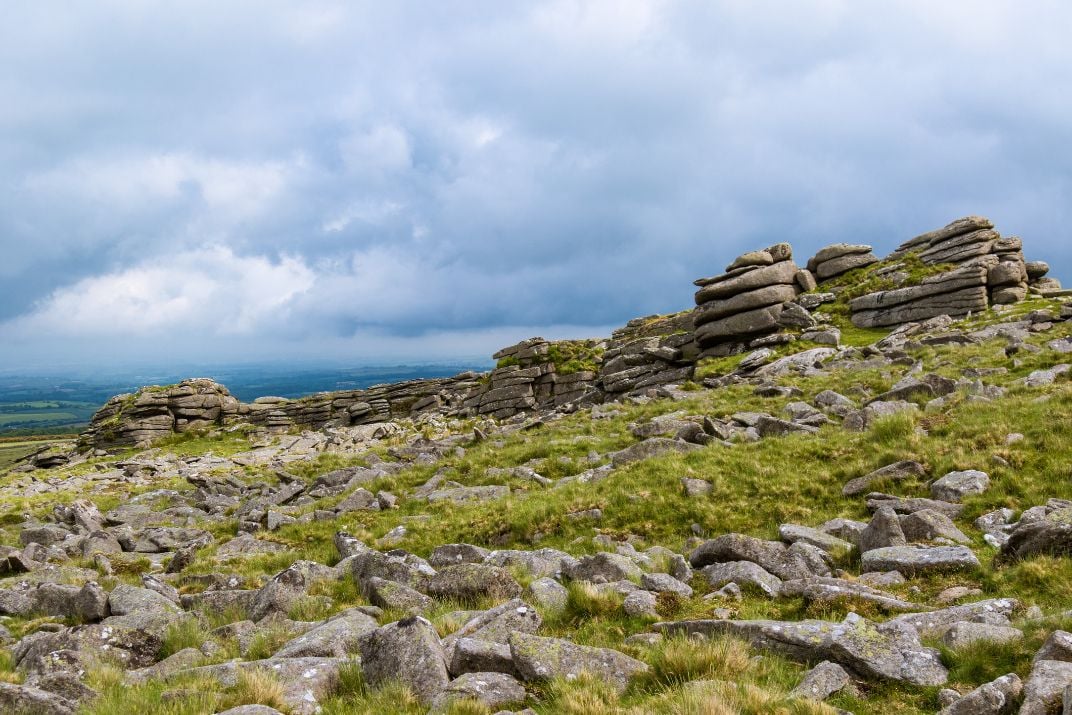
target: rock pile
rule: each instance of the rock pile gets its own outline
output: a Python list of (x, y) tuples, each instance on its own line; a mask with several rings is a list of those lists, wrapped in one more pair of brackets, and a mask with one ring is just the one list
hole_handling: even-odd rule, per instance
[(598, 356), (602, 351), (604, 342), (595, 340), (550, 342), (537, 336), (503, 349), (492, 355), (500, 364), (490, 373), (486, 385), (476, 391), (462, 404), (476, 413), (497, 418), (505, 418), (540, 407), (554, 407), (576, 402), (593, 394), (598, 376), (595, 370), (584, 369), (568, 371), (555, 364), (552, 353), (557, 350), (581, 350), (585, 355)]
[(695, 294), (696, 310), (694, 314), (695, 341), (708, 355), (731, 354), (741, 343), (746, 343), (757, 336), (773, 332), (784, 326), (806, 327), (814, 323), (807, 312), (792, 302), (801, 291), (815, 288), (815, 280), (809, 271), (799, 269), (792, 259), (792, 248), (787, 244), (781, 243), (760, 251), (755, 251), (741, 255), (731, 263), (723, 274), (693, 281), (700, 288)]

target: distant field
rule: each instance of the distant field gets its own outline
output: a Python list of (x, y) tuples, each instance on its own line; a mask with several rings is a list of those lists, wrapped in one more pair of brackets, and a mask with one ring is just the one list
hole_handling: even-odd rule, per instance
[(33, 434), (45, 432), (78, 432), (89, 420), (99, 405), (90, 402), (59, 400), (22, 400), (24, 401), (0, 402), (0, 434)]

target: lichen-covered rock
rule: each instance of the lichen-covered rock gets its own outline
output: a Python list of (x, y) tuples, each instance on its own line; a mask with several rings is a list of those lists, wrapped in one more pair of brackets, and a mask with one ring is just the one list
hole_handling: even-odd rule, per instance
[(732, 561), (749, 561), (758, 565), (770, 573), (782, 579), (801, 578), (830, 575), (830, 570), (824, 553), (820, 550), (799, 542), (789, 546), (780, 542), (768, 541), (745, 535), (732, 533), (723, 535), (703, 543), (690, 554), (690, 564), (695, 568)]
[(274, 576), (254, 596), (249, 616), (256, 622), (272, 613), (286, 614), (293, 605), (306, 594), (311, 586), (319, 580), (334, 580), (338, 575), (335, 569), (310, 561), (299, 561)]
[(1033, 663), (1032, 668), (1023, 689), (1023, 702), (1019, 711), (1019, 715), (1050, 715), (1057, 712), (1061, 705), (1064, 691), (1072, 684), (1072, 662), (1045, 660), (1038, 660)]
[(527, 589), (528, 596), (533, 602), (550, 611), (558, 611), (564, 609), (567, 603), (569, 593), (567, 589), (555, 580), (548, 577), (542, 577), (531, 582)]
[(944, 539), (963, 544), (970, 544), (970, 539), (955, 524), (949, 517), (939, 512), (929, 509), (924, 509), (900, 517), (899, 520), (902, 531), (906, 539), (911, 542), (920, 541), (932, 541), (938, 539)]
[(392, 581), (373, 576), (364, 582), (364, 590), (373, 605), (383, 608), (395, 609), (413, 615), (420, 614), (431, 608), (434, 602), (431, 598), (408, 586)]
[(1024, 558), (1039, 554), (1067, 555), (1072, 554), (1072, 506), (1048, 509), (1048, 513), (1042, 519), (1026, 522), (1022, 520), (1011, 532), (1007, 541), (1002, 548), (1002, 554), (1007, 557), (1016, 558)]
[(717, 589), (730, 583), (753, 586), (768, 596), (775, 597), (780, 596), (782, 580), (770, 573), (756, 563), (745, 561), (734, 561), (708, 565), (702, 568), (701, 573), (707, 580), (710, 586)]
[(606, 552), (599, 553), (581, 558), (567, 570), (567, 574), (570, 579), (578, 581), (587, 581), (595, 583), (604, 583), (625, 580), (637, 580), (641, 578), (642, 572), (635, 562), (624, 555)]
[(431, 704), (450, 682), (445, 653), (435, 630), (431, 623), (420, 617), (411, 617), (382, 627), (364, 636), (360, 642), (361, 662), (365, 680), (374, 687), (392, 681), (402, 682), (425, 704)]
[(343, 658), (358, 651), (361, 638), (377, 629), (378, 625), (375, 619), (356, 609), (351, 609), (336, 615), (283, 645), (272, 657), (277, 658), (322, 657)]
[(863, 552), (861, 566), (862, 571), (883, 571), (896, 570), (907, 576), (911, 576), (929, 573), (971, 570), (980, 567), (980, 561), (969, 548), (962, 546), (927, 546), (912, 545), (908, 546), (894, 546), (875, 549)]
[(488, 610), (478, 613), (452, 634), (443, 639), (443, 645), (449, 652), (457, 641), (463, 638), (470, 638), (499, 643), (507, 643), (511, 633), (517, 632), (530, 633), (536, 632), (542, 622), (542, 618), (536, 609), (519, 599), (513, 599)]
[(998, 625), (1009, 625), (1009, 618), (1020, 606), (1019, 600), (1008, 598), (997, 598), (968, 603), (925, 612), (904, 614), (891, 618), (888, 622), (909, 625), (925, 637), (940, 637), (952, 626), (960, 622), (983, 622)]
[(479, 702), (491, 710), (497, 711), (509, 704), (522, 702), (527, 695), (523, 685), (510, 675), (497, 672), (468, 672), (460, 676), (449, 684), (434, 700), (430, 712), (435, 713), (447, 711), (452, 703), (459, 700), (471, 700)]
[(565, 639), (547, 638), (517, 632), (510, 635), (509, 642), (514, 662), (523, 679), (529, 682), (543, 682), (559, 677), (573, 680), (585, 671), (611, 684), (619, 693), (624, 692), (631, 678), (648, 670), (647, 665), (616, 650), (577, 645)]
[(483, 563), (464, 563), (446, 567), (427, 580), (425, 590), (429, 595), (439, 598), (451, 598), (459, 600), (476, 600), (483, 597), (487, 597), (498, 600), (513, 598), (521, 594), (521, 587), (506, 569)]
[(942, 638), (943, 643), (949, 647), (954, 649), (966, 647), (981, 641), (1003, 644), (1023, 638), (1023, 632), (1013, 627), (972, 622), (959, 622), (950, 627)]
[(1023, 692), (1023, 683), (1017, 674), (1010, 673), (980, 686), (941, 710), (939, 715), (1010, 715), (1014, 712)]
[(932, 483), (930, 490), (932, 497), (936, 499), (951, 502), (961, 502), (965, 496), (982, 494), (990, 487), (990, 477), (984, 472), (978, 470), (952, 471)]
[[(881, 507), (875, 513), (867, 527), (860, 533), (859, 546), (861, 553), (887, 547), (904, 546), (907, 541), (896, 513), (891, 507)], [(864, 571), (876, 570), (868, 568)]]
[(824, 700), (851, 684), (851, 677), (842, 667), (829, 661), (822, 661), (806, 673), (801, 682), (790, 692), (791, 696), (820, 701)]
[(0, 711), (14, 715), (72, 715), (76, 712), (77, 704), (57, 694), (29, 685), (21, 685), (10, 683), (0, 682)]

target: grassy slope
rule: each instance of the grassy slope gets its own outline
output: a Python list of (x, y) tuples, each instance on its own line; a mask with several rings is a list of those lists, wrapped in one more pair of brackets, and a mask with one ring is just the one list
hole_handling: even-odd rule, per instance
[[(402, 522), (410, 531), (399, 546), (426, 557), (436, 545), (460, 541), (501, 548), (559, 547), (577, 554), (595, 550), (591, 537), (595, 532), (632, 540), (640, 548), (658, 544), (681, 551), (696, 524), (705, 536), (737, 531), (775, 539), (779, 523), (818, 524), (833, 517), (867, 518), (863, 499), (841, 497), (842, 483), (897, 459), (918, 459), (934, 478), (954, 469), (980, 468), (990, 473), (994, 486), (984, 495), (969, 499), (960, 527), (972, 537), (984, 566), (976, 573), (918, 579), (890, 590), (924, 603), (952, 584), (980, 587), (987, 596), (1013, 596), (1051, 612), (1066, 607), (1072, 572), (1067, 559), (1040, 557), (1012, 565), (998, 565), (969, 522), (981, 513), (1004, 506), (1020, 510), (1054, 497), (1072, 498), (1072, 449), (1068, 433), (1072, 420), (1072, 384), (1064, 378), (1051, 388), (1025, 389), (1015, 382), (1030, 371), (1062, 361), (1051, 351), (1026, 356), (1018, 367), (1011, 367), (998, 341), (983, 346), (922, 348), (911, 355), (933, 371), (958, 377), (964, 367), (1008, 366), (1011, 372), (986, 381), (1010, 387), (1009, 396), (995, 403), (963, 402), (944, 412), (889, 417), (859, 435), (828, 425), (818, 436), (798, 435), (651, 459), (618, 470), (606, 481), (545, 489), (527, 481), (508, 480), (515, 493), (501, 501), (470, 505), (427, 504), (403, 500), (401, 510), (346, 515), (337, 521), (292, 525), (266, 537), (292, 547), (286, 554), (252, 558), (233, 567), (254, 585), (300, 557), (330, 563), (337, 558), (330, 538), (340, 528), (371, 542)], [(728, 640), (706, 644), (674, 640), (654, 648), (623, 648), (653, 665), (653, 672), (620, 697), (593, 681), (559, 683), (543, 688), (533, 706), (540, 713), (683, 712), (824, 712), (821, 707), (786, 700), (784, 694), (799, 680), (804, 666), (768, 656), (755, 662), (743, 645)], [(695, 393), (686, 402), (620, 406), (620, 414), (600, 421), (580, 413), (534, 430), (475, 445), (433, 467), (413, 467), (367, 488), (403, 493), (445, 466), (448, 478), (470, 485), (504, 482), (485, 475), (487, 467), (532, 464), (543, 475), (556, 478), (583, 471), (589, 451), (604, 453), (634, 443), (626, 424), (671, 411), (720, 416), (747, 409), (779, 413), (787, 400), (755, 397), (748, 385)], [(193, 694), (161, 702), (162, 685), (123, 687), (105, 672), (93, 675), (105, 694), (91, 712), (204, 712), (207, 706), (271, 700), (270, 684), (247, 683), (219, 695), (216, 686), (196, 682)], [(647, 622), (623, 616), (618, 599), (573, 586), (566, 611), (545, 614), (544, 634), (565, 636), (582, 643), (621, 648), (622, 637), (649, 629)], [(1048, 628), (1062, 623), (1029, 624), (1024, 642), (995, 654), (982, 649), (943, 653), (952, 673), (951, 686), (966, 690), (1013, 669), (1026, 677), (1032, 655)], [(749, 593), (740, 604), (702, 601), (707, 587), (696, 581), (697, 596), (689, 601), (661, 603), (664, 618), (706, 617), (718, 606), (731, 607), (739, 618), (842, 618), (849, 606), (808, 609), (797, 599), (768, 600)], [(862, 696), (838, 695), (831, 703), (857, 713), (922, 713), (937, 710), (936, 689), (871, 684)], [(371, 692), (351, 673), (339, 694), (325, 706), (328, 713), (420, 712), (411, 696), (397, 688)], [(905, 367), (887, 367), (778, 381), (801, 388), (805, 402), (824, 389), (875, 394), (899, 379)], [(313, 619), (362, 601), (352, 583), (326, 584), (321, 592), (336, 600), (328, 609), (312, 601), (295, 614)], [(175, 439), (166, 448), (184, 454), (233, 452), (249, 446), (243, 436), (222, 439)], [(0, 523), (14, 524), (24, 508), (47, 513), (55, 497), (7, 502)], [(716, 487), (711, 497), (686, 498), (679, 483), (683, 475), (708, 479)], [(357, 460), (325, 455), (301, 470), (306, 478)], [(443, 634), (457, 626), (447, 613), (465, 604), (446, 604), (432, 616)], [(205, 632), (174, 633), (167, 648), (200, 644)], [(604, 511), (599, 525), (567, 518), (568, 513), (593, 508)], [(925, 496), (925, 483), (911, 481), (887, 488), (895, 493)], [(206, 549), (193, 571), (219, 570)], [(1065, 326), (1031, 339), (1038, 345), (1069, 332)], [(122, 494), (95, 495), (103, 509), (116, 505)], [(696, 680), (731, 681), (702, 686), (699, 693), (682, 684)], [(213, 529), (221, 536), (235, 532), (231, 522)], [(1022, 432), (1025, 440), (1009, 445), (1005, 435)], [(136, 568), (111, 580), (137, 580)], [(10, 526), (3, 543), (15, 543), (17, 535)], [(31, 625), (14, 621), (10, 626), (17, 634)]]

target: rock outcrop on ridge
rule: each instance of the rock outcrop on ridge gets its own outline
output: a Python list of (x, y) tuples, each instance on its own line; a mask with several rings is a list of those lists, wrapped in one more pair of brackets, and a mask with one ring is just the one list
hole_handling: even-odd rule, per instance
[[(672, 315), (635, 319), (606, 339), (555, 341), (534, 337), (494, 353), (497, 366), (488, 374), (465, 373), (449, 378), (415, 380), (358, 390), (322, 393), (298, 399), (263, 397), (243, 405), (222, 386), (203, 378), (113, 398), (95, 416), (81, 442), (83, 447), (108, 448), (149, 443), (168, 434), (215, 426), (247, 424), (273, 433), (295, 429), (371, 425), (430, 412), (454, 415), (481, 415), (501, 419), (550, 408), (576, 409), (691, 380), (698, 360), (776, 347), (799, 339), (838, 347), (841, 333), (823, 314), (823, 306), (839, 297), (825, 288), (853, 270), (867, 269), (897, 286), (860, 295), (848, 301), (852, 323), (860, 328), (891, 327), (941, 316), (959, 317), (1025, 298), (1029, 290), (1053, 296), (1061, 285), (1045, 276), (1049, 268), (1044, 262), (1025, 262), (1019, 238), (1000, 238), (987, 218), (967, 217), (908, 241), (880, 264), (869, 245), (837, 243), (819, 250), (803, 269), (794, 264), (791, 246), (782, 243), (738, 256), (721, 275), (696, 280), (695, 308)], [(926, 266), (954, 265), (948, 270), (933, 271), (910, 285), (904, 261), (913, 255)]]

